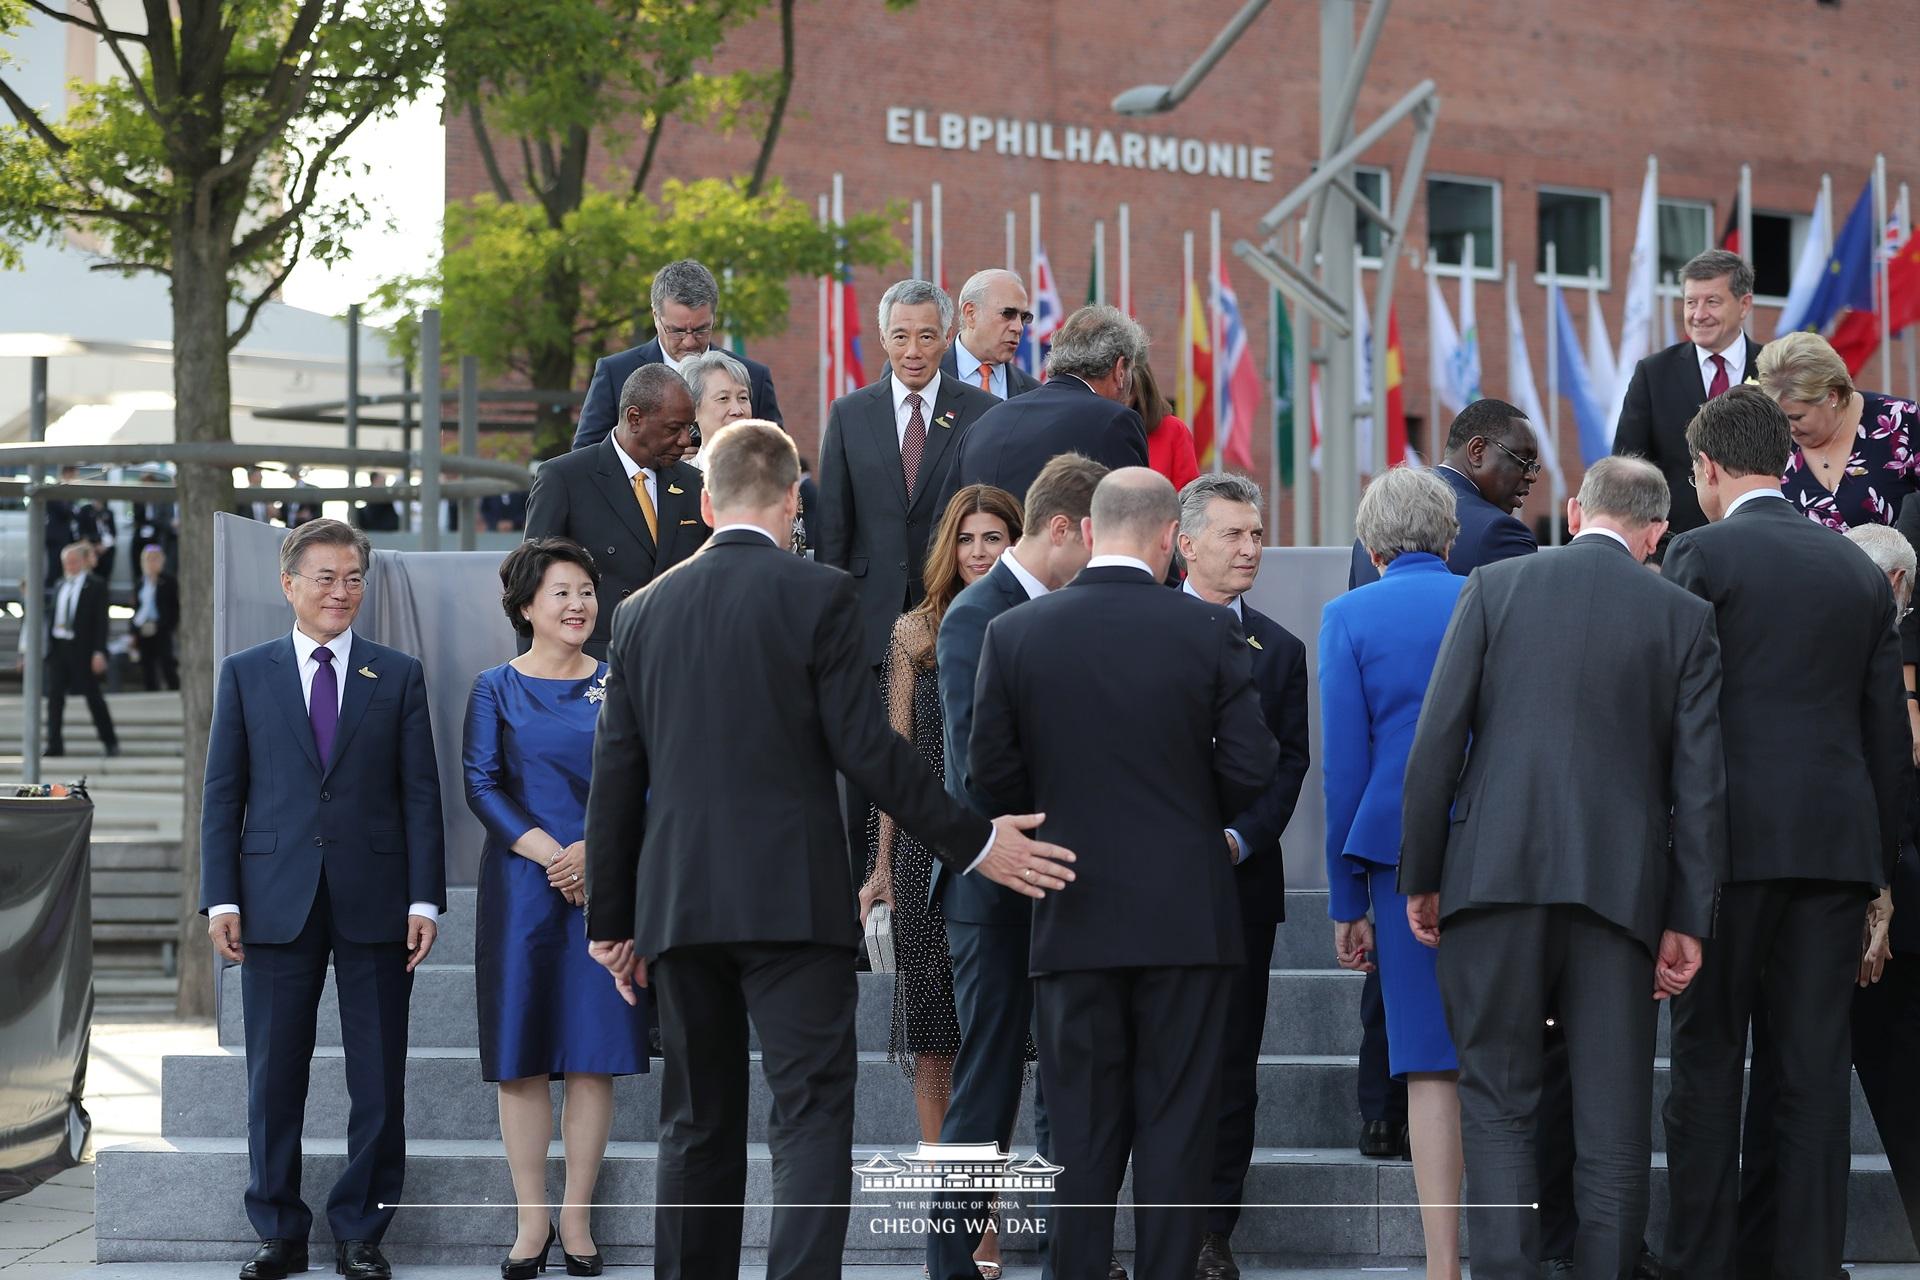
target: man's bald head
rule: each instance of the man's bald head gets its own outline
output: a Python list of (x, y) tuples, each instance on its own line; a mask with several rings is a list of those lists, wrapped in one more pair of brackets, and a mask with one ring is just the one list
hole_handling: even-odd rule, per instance
[(1158, 577), (1164, 577), (1169, 566), (1180, 514), (1178, 495), (1167, 478), (1146, 467), (1129, 467), (1111, 471), (1095, 489), (1091, 505), (1089, 536), (1094, 556), (1122, 555), (1145, 561)]

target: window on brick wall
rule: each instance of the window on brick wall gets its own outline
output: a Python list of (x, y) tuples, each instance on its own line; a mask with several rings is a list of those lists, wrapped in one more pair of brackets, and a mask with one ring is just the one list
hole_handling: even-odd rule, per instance
[(1427, 207), (1428, 245), (1439, 275), (1459, 275), (1467, 236), (1474, 239), (1473, 270), (1476, 278), (1495, 280), (1501, 278), (1497, 265), (1501, 260), (1499, 207), (1500, 183), (1491, 180), (1448, 176), (1427, 179)]
[[(1379, 264), (1385, 232), (1377, 222), (1356, 210), (1356, 241), (1361, 265), (1376, 268)], [(1354, 173), (1355, 185), (1360, 192), (1383, 210), (1390, 210), (1390, 179), (1385, 169), (1356, 166)]]
[(1603, 289), (1610, 286), (1609, 227), (1609, 199), (1606, 193), (1544, 186), (1537, 191), (1536, 282), (1547, 283), (1547, 246), (1553, 245), (1556, 256), (1555, 273), (1563, 286), (1585, 286), (1591, 275)]

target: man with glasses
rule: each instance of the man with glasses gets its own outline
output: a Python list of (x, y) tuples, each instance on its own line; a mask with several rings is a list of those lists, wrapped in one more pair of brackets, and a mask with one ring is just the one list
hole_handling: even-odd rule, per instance
[(1034, 320), (1023, 280), (1013, 271), (996, 268), (977, 272), (966, 281), (958, 296), (961, 325), (955, 343), (948, 351), (941, 366), (945, 374), (967, 384), (977, 386), (1003, 401), (1039, 388), (1040, 382), (1014, 362), (1024, 328)]
[(209, 741), (202, 816), (200, 901), (215, 949), (241, 967), (248, 1091), (249, 1175), (244, 1207), (262, 1245), (239, 1272), (241, 1280), (276, 1280), (306, 1270), (312, 1213), (301, 1196), (302, 1136), (318, 1009), (331, 964), (338, 1001), (349, 1101), (346, 1158), (326, 1202), (337, 1272), (351, 1280), (385, 1280), (392, 1272), (379, 1247), (403, 1192), (406, 1152), (404, 1097), (411, 976), (433, 947), (446, 896), (439, 776), (422, 667), (418, 659), (354, 634), (353, 623), (364, 598), (370, 548), (365, 534), (337, 520), (304, 523), (282, 543), (280, 584), (296, 621), (291, 633), (231, 655), (220, 666)]
[[(638, 367), (661, 363), (678, 373), (685, 362), (710, 350), (717, 330), (718, 286), (711, 272), (698, 261), (688, 259), (666, 264), (654, 276), (649, 296), (656, 337), (641, 345), (597, 361), (571, 447), (574, 451), (589, 448), (606, 438), (617, 422), (617, 401), (627, 379)], [(751, 417), (784, 425), (768, 367), (735, 352), (750, 374)]]

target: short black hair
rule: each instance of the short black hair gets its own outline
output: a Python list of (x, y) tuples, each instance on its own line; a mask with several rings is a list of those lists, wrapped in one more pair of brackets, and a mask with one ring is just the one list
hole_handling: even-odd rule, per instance
[(1464, 447), (1472, 438), (1481, 437), (1502, 443), (1512, 438), (1514, 421), (1529, 422), (1526, 414), (1518, 408), (1506, 402), (1486, 397), (1467, 405), (1453, 421), (1449, 429), (1445, 446), (1447, 453)]
[(1738, 385), (1704, 403), (1686, 428), (1686, 440), (1690, 458), (1706, 455), (1734, 478), (1758, 475), (1781, 476), (1785, 471), (1793, 450), (1790, 425), (1781, 407), (1757, 385)]
[(617, 420), (624, 422), (629, 408), (638, 408), (643, 418), (659, 409), (665, 398), (675, 389), (691, 394), (685, 380), (669, 366), (660, 363), (642, 365), (629, 375), (622, 387), (618, 403)]
[(547, 570), (555, 563), (573, 563), (584, 570), (598, 592), (600, 575), (591, 555), (578, 543), (568, 538), (555, 536), (527, 540), (510, 552), (501, 563), (500, 574), (503, 590), (502, 602), (504, 610), (517, 633), (528, 638), (532, 633), (532, 624), (521, 612), (531, 605)]

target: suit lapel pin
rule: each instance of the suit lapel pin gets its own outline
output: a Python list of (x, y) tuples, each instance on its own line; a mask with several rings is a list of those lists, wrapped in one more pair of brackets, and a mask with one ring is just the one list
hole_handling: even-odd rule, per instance
[(944, 429), (950, 430), (954, 423), (956, 415), (953, 410), (948, 410), (937, 419), (937, 423)]
[(669, 494), (677, 495), (681, 495), (685, 492), (678, 485), (669, 483), (667, 490)]
[(1263, 647), (1255, 637), (1248, 635), (1247, 640), (1248, 644), (1253, 648), (1257, 650), (1263, 650)]
[(378, 680), (377, 674), (368, 667), (363, 665), (356, 673), (368, 679)]

